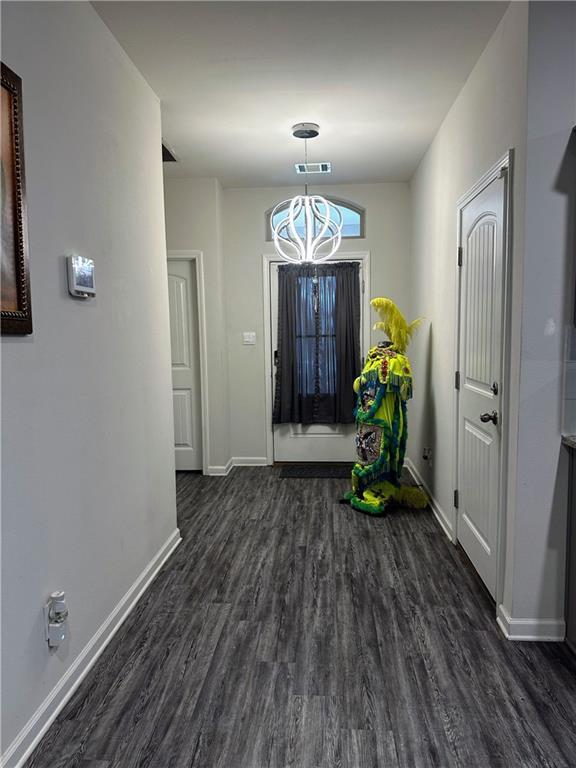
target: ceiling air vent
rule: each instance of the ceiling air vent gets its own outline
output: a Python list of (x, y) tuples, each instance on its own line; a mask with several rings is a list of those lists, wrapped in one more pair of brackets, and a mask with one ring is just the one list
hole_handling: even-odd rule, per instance
[(297, 163), (295, 166), (297, 174), (324, 174), (331, 173), (331, 162), (317, 162), (315, 163)]
[(178, 162), (175, 156), (165, 143), (162, 143), (162, 162)]

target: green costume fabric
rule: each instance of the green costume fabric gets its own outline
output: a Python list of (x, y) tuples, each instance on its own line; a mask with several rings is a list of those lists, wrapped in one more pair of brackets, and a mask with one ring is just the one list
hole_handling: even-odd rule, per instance
[(399, 496), (400, 488), (400, 480), (405, 454), (407, 434), (406, 401), (412, 397), (412, 372), (408, 358), (394, 349), (388, 341), (370, 348), (362, 373), (355, 381), (354, 388), (358, 395), (355, 413), (357, 428), (356, 443), (357, 461), (352, 470), (352, 491), (345, 496), (356, 509), (373, 514), (382, 514), (389, 499)]

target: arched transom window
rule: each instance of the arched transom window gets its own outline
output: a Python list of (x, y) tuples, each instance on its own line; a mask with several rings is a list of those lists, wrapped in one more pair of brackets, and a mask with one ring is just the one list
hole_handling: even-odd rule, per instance
[[(365, 237), (365, 209), (350, 202), (332, 197), (325, 197), (328, 201), (338, 208), (342, 216), (342, 239), (348, 239), (361, 238)], [(266, 241), (272, 241), (272, 228), (270, 219), (274, 206), (265, 213)], [(296, 222), (296, 229), (300, 235), (304, 235), (304, 213), (302, 212)], [(285, 206), (277, 211), (274, 218), (274, 224), (281, 220), (288, 205), (288, 202)]]

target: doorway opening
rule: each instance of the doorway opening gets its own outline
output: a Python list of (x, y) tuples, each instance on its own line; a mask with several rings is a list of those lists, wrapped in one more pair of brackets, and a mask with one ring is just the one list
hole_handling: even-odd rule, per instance
[[(275, 352), (278, 348), (278, 269), (284, 262), (275, 255), (263, 255), (263, 264), (265, 348), (265, 368), (269, 377), (266, 389), (267, 458), (268, 465), (277, 462), (354, 462), (354, 445), (355, 424), (309, 424), (289, 423), (273, 425), (273, 407), (276, 382)], [(370, 252), (338, 254), (338, 258), (324, 263), (328, 264), (355, 261), (359, 263), (360, 319), (360, 353), (362, 360), (369, 346), (370, 330), (369, 296)]]
[(171, 343), (172, 393), (174, 417), (174, 445), (176, 470), (207, 472), (209, 454), (207, 420), (207, 374), (205, 304), (203, 258), (201, 251), (168, 251), (168, 285)]

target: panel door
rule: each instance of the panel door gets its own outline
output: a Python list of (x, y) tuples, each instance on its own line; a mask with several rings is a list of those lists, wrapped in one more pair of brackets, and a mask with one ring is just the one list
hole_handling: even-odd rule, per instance
[(175, 457), (177, 470), (202, 470), (200, 376), (197, 293), (195, 263), (187, 260), (168, 260), (168, 280), (171, 342)]
[[(356, 461), (355, 436), (355, 424), (330, 425), (316, 424), (307, 425), (295, 424), (279, 424), (273, 426), (274, 462), (352, 462)], [(271, 331), (272, 361), (277, 348), (278, 304), (278, 262), (270, 262)], [(272, 400), (275, 392), (275, 368), (273, 365), (272, 386)], [(367, 342), (363, 339), (361, 345), (363, 350), (366, 350)], [(364, 296), (361, 292), (362, 312), (364, 312)], [(361, 286), (363, 281), (362, 274), (363, 264), (360, 273)], [(364, 325), (361, 320), (361, 339)]]
[(458, 539), (492, 595), (496, 593), (497, 553), (499, 521), (501, 428), (500, 416), (503, 315), (503, 270), (505, 182), (500, 178), (494, 180), (461, 211), (461, 240), (462, 254), (460, 320), (460, 376), (458, 442), (458, 482), (459, 486)]

